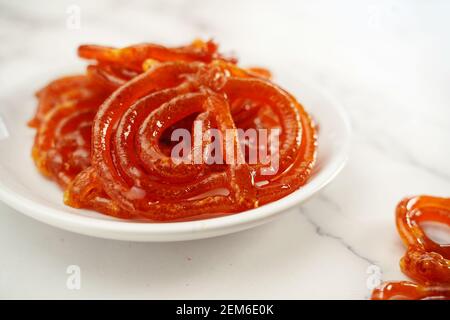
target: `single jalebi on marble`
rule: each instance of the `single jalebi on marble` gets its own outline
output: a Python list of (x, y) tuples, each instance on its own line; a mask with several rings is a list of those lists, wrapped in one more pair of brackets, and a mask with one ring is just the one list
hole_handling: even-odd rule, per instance
[(419, 196), (405, 199), (398, 204), (396, 212), (396, 225), (401, 238), (408, 249), (400, 262), (401, 271), (416, 282), (403, 281), (399, 282), (388, 282), (384, 283), (373, 291), (372, 299), (376, 300), (399, 299), (450, 299), (450, 246), (447, 244), (439, 244), (429, 238), (420, 225), (422, 222), (435, 222), (450, 226), (450, 198), (443, 198), (428, 196)]
[[(92, 61), (85, 75), (67, 77), (56, 80), (37, 93), (39, 104), (35, 117), (28, 124), (37, 129), (33, 152), (35, 163), (41, 172), (58, 183), (65, 190), (64, 201), (69, 206), (94, 210), (120, 218), (160, 221), (176, 221), (211, 217), (245, 211), (279, 199), (295, 191), (307, 182), (315, 162), (316, 150), (315, 130), (311, 118), (293, 96), (272, 82), (270, 72), (262, 68), (240, 68), (236, 61), (219, 54), (215, 43), (197, 40), (187, 46), (172, 48), (151, 44), (141, 44), (120, 49), (91, 45), (81, 45), (78, 50), (79, 56)], [(277, 170), (268, 175), (263, 164), (248, 161), (248, 149), (256, 149), (257, 154), (267, 152), (272, 146), (251, 145), (253, 140), (242, 141), (239, 129), (278, 130)], [(177, 145), (171, 137), (179, 129), (207, 139), (200, 144), (188, 143), (189, 155), (177, 162), (172, 153)], [(225, 149), (206, 155), (213, 141)], [(195, 154), (220, 161), (195, 161)], [(213, 128), (220, 134), (213, 137), (208, 134)], [(233, 154), (233, 161), (227, 161), (229, 154)]]

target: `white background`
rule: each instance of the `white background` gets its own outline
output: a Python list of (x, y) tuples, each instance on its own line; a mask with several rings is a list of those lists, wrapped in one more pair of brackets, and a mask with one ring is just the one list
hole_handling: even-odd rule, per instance
[[(348, 111), (354, 129), (349, 163), (337, 179), (318, 196), (274, 222), (252, 230), (218, 238), (180, 243), (152, 244), (109, 241), (73, 234), (38, 223), (0, 203), (0, 298), (340, 298), (364, 299), (369, 296), (367, 267), (374, 264), (382, 269), (382, 279), (405, 279), (399, 270), (398, 262), (404, 251), (394, 226), (394, 207), (403, 196), (417, 194), (450, 195), (450, 19), (450, 1), (367, 1), (363, 0), (317, 1), (75, 1), (0, 1), (0, 99), (26, 79), (47, 69), (57, 77), (59, 69), (71, 66), (81, 72), (85, 64), (76, 58), (75, 49), (80, 43), (97, 43), (121, 46), (145, 41), (177, 45), (189, 42), (196, 37), (214, 37), (225, 51), (234, 51), (244, 65), (261, 65), (271, 68), (275, 75), (288, 72), (298, 74), (335, 96)], [(82, 274), (81, 291), (66, 289), (66, 267), (79, 264)], [(81, 9), (81, 29), (67, 29), (67, 9), (72, 3)], [(39, 87), (52, 79), (44, 79), (30, 89), (30, 97)]]

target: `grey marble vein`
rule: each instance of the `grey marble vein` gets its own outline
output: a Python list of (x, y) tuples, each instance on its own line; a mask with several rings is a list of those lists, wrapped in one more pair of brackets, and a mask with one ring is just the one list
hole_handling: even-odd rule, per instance
[(304, 208), (299, 208), (300, 214), (305, 217), (306, 221), (314, 228), (315, 232), (318, 236), (328, 238), (335, 241), (337, 243), (342, 246), (347, 250), (353, 255), (358, 258), (364, 261), (370, 265), (376, 265), (376, 262), (373, 260), (360, 253), (349, 244), (347, 243), (345, 239), (341, 237), (326, 231), (320, 226), (320, 224), (313, 220)]

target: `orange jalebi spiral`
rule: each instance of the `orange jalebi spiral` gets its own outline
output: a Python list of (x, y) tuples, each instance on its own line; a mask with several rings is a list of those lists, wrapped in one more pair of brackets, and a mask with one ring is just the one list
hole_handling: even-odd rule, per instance
[(400, 297), (410, 299), (450, 299), (450, 246), (447, 244), (439, 244), (430, 239), (421, 228), (420, 223), (432, 221), (445, 224), (450, 226), (450, 198), (441, 198), (429, 196), (417, 196), (419, 197), (407, 198), (400, 202), (396, 211), (396, 223), (399, 234), (407, 248), (407, 252), (401, 260), (400, 263), (401, 270), (418, 284), (406, 281), (400, 282), (388, 282), (373, 291), (372, 299), (388, 299), (396, 297)]
[[(87, 82), (96, 84), (95, 99), (87, 99), (89, 91), (85, 85), (72, 86), (72, 90), (79, 93), (79, 99), (72, 98), (73, 111), (60, 111), (65, 100), (56, 93), (52, 97), (54, 107), (46, 107), (39, 120), (34, 156), (41, 171), (48, 172), (47, 167), (55, 168), (50, 175), (65, 188), (65, 203), (73, 207), (88, 208), (122, 218), (143, 218), (156, 221), (166, 221), (194, 219), (244, 211), (276, 200), (296, 190), (306, 182), (311, 172), (315, 159), (316, 144), (314, 127), (309, 116), (293, 96), (271, 82), (269, 71), (259, 68), (243, 69), (237, 66), (234, 59), (226, 59), (217, 52), (217, 46), (211, 42), (195, 41), (192, 45), (176, 48), (168, 48), (151, 44), (133, 46), (122, 49), (94, 46), (80, 46), (79, 56), (98, 61), (88, 67)], [(237, 159), (245, 159), (236, 128), (280, 129), (279, 170), (271, 176), (261, 175), (261, 165), (239, 161), (212, 164), (175, 162), (169, 154), (174, 144), (167, 138), (177, 127), (192, 131), (194, 121), (202, 124), (203, 135), (212, 127), (220, 132), (220, 145), (231, 145), (233, 153)], [(66, 139), (69, 134), (79, 138), (78, 131), (91, 127), (80, 145), (73, 144), (74, 149), (60, 149), (57, 141)], [(75, 149), (77, 154), (86, 151), (91, 155), (82, 165), (74, 166), (68, 173), (64, 170), (67, 159), (74, 158)], [(72, 131), (55, 129), (65, 122), (80, 116), (86, 110), (86, 118), (69, 126)], [(62, 158), (62, 167), (46, 165), (56, 161), (49, 149), (60, 151)], [(92, 146), (85, 141), (92, 138)]]
[(62, 78), (52, 82), (38, 93), (39, 105), (35, 116), (28, 125), (38, 127), (32, 152), (34, 160), (40, 172), (56, 181), (61, 187), (66, 188), (79, 172), (90, 166), (91, 150), (91, 129), (93, 120), (98, 109), (111, 92), (106, 90), (86, 76), (82, 75)]

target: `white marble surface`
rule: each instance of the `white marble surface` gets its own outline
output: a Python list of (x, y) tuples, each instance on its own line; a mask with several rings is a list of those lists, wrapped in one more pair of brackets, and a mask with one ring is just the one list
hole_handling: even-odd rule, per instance
[[(397, 267), (404, 250), (395, 230), (393, 218), (394, 207), (403, 196), (424, 193), (449, 197), (450, 183), (450, 36), (450, 3), (446, 1), (255, 1), (72, 1), (0, 1), (0, 99), (27, 77), (42, 73), (43, 67), (58, 76), (58, 70), (69, 65), (82, 68), (83, 62), (76, 62), (75, 47), (85, 42), (121, 45), (145, 41), (180, 44), (199, 36), (215, 38), (225, 51), (234, 49), (243, 63), (268, 66), (277, 74), (284, 72), (302, 73), (302, 79), (309, 78), (339, 99), (349, 113), (354, 129), (349, 163), (337, 179), (318, 196), (274, 222), (252, 230), (212, 239), (178, 243), (154, 244), (120, 242), (97, 239), (69, 233), (34, 221), (0, 203), (0, 298), (272, 298), (307, 299), (312, 298), (361, 299), (369, 296), (367, 268), (373, 264), (381, 267), (383, 279), (405, 279)], [(82, 273), (82, 290), (68, 290), (66, 268), (73, 264), (80, 265)], [(67, 29), (67, 9), (72, 3), (81, 7), (81, 29)], [(42, 79), (30, 93), (35, 89), (50, 79)]]

